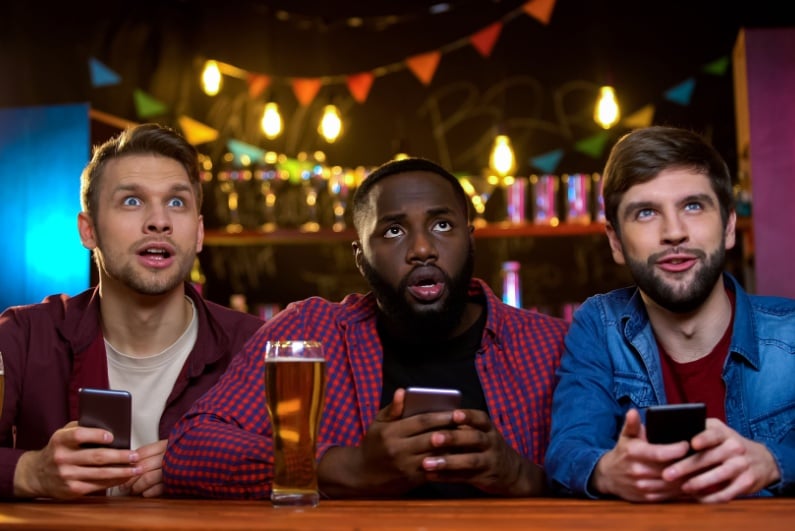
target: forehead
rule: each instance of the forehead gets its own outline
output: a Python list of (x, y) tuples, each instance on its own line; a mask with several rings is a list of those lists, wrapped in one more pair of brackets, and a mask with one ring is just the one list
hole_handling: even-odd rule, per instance
[(628, 204), (641, 202), (656, 203), (676, 202), (688, 197), (708, 195), (718, 200), (707, 175), (691, 168), (670, 168), (662, 171), (651, 180), (631, 186), (624, 194), (619, 205), (619, 209)]
[(374, 185), (370, 194), (370, 202), (377, 216), (406, 211), (410, 208), (420, 208), (424, 209), (447, 208), (458, 212), (462, 210), (461, 202), (455, 191), (453, 184), (443, 177), (432, 172), (418, 171), (391, 175), (384, 178)]
[(107, 189), (112, 189), (118, 186), (163, 186), (170, 187), (178, 184), (191, 182), (187, 172), (180, 162), (174, 159), (154, 154), (132, 154), (113, 159), (107, 162), (103, 171), (101, 182)]

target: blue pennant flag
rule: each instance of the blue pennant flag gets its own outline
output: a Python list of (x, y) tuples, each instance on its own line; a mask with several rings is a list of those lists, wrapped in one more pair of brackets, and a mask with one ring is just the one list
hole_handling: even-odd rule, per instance
[(675, 103), (685, 106), (689, 105), (690, 103), (695, 86), (695, 78), (690, 78), (685, 81), (669, 89), (665, 94), (666, 99)]
[(117, 73), (110, 69), (97, 59), (93, 57), (89, 59), (89, 64), (92, 86), (97, 87), (107, 86), (119, 84), (122, 78)]
[(532, 158), (528, 161), (532, 166), (544, 173), (554, 173), (564, 153), (562, 149), (557, 149)]
[(259, 148), (235, 139), (228, 139), (227, 146), (229, 150), (234, 156), (236, 165), (246, 165), (261, 160), (265, 155), (265, 151)]

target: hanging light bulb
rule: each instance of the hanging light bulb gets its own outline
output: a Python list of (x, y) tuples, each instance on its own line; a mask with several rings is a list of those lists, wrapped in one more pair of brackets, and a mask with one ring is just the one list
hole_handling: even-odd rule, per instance
[(515, 165), (515, 160), (509, 137), (503, 134), (499, 134), (495, 139), (490, 158), (490, 168), (503, 177), (513, 172)]
[(217, 62), (209, 59), (205, 64), (201, 79), (204, 91), (207, 95), (212, 96), (216, 95), (220, 90), (222, 82), (222, 76)]
[(261, 126), (264, 133), (267, 138), (272, 140), (281, 134), (283, 124), (278, 105), (274, 102), (268, 102), (265, 106), (261, 122)]
[(600, 96), (594, 112), (594, 118), (595, 122), (605, 129), (609, 129), (619, 121), (620, 113), (614, 89), (610, 86), (602, 86), (600, 90)]
[(327, 142), (332, 143), (338, 138), (342, 131), (342, 123), (338, 109), (335, 105), (325, 105), (324, 112), (318, 129), (320, 134), (324, 137)]

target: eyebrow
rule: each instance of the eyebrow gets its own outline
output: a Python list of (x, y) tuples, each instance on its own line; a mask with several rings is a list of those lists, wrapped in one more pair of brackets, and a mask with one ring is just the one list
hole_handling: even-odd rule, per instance
[[(113, 190), (113, 194), (121, 192), (138, 192), (144, 188), (137, 184), (120, 184)], [(168, 191), (170, 193), (181, 193), (185, 192), (192, 193), (192, 188), (189, 184), (180, 183), (178, 184), (172, 185)]]

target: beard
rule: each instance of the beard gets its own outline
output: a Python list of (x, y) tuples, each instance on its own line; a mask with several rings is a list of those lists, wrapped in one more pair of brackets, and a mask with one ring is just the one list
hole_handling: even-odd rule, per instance
[(408, 280), (405, 276), (395, 290), (364, 257), (362, 261), (363, 274), (371, 288), (379, 304), (379, 311), (390, 320), (390, 325), (403, 332), (403, 339), (413, 339), (424, 342), (431, 340), (446, 340), (459, 324), (468, 301), (468, 290), (474, 269), (474, 246), (470, 243), (465, 261), (460, 270), (451, 277), (442, 271), (448, 293), (442, 302), (441, 306), (433, 305), (426, 306), (410, 304), (405, 295), (408, 290)]
[(193, 264), (195, 253), (189, 256), (182, 253), (175, 246), (176, 268), (172, 268), (168, 271), (163, 270), (155, 272), (151, 272), (128, 262), (123, 261), (120, 253), (106, 252), (100, 250), (105, 248), (97, 235), (97, 247), (94, 251), (95, 260), (98, 270), (108, 277), (133, 291), (142, 295), (156, 296), (170, 292), (182, 284), (188, 276)]
[(689, 285), (680, 287), (666, 283), (664, 279), (660, 278), (655, 271), (655, 265), (664, 253), (658, 253), (650, 256), (646, 263), (627, 258), (627, 264), (638, 287), (657, 304), (661, 307), (673, 313), (682, 314), (690, 313), (700, 307), (710, 295), (722, 273), (725, 266), (726, 254), (725, 242), (722, 240), (717, 250), (708, 256), (702, 251), (689, 249), (686, 251), (703, 260), (702, 265)]

